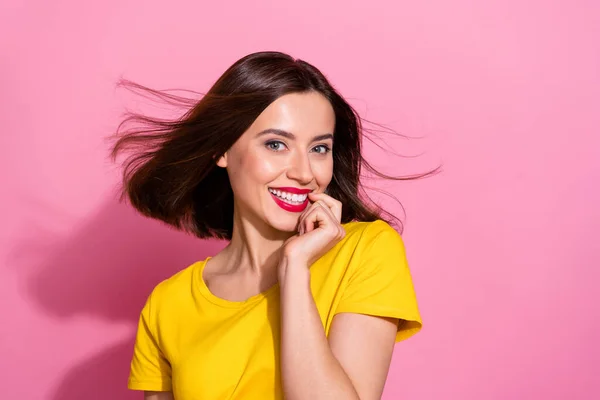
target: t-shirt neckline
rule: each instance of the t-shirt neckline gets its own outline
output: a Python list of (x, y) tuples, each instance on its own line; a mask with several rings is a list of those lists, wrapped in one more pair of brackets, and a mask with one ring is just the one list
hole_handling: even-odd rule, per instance
[(203, 272), (207, 262), (213, 257), (208, 257), (198, 263), (196, 270), (196, 280), (200, 292), (207, 300), (216, 305), (231, 308), (238, 308), (253, 304), (267, 297), (278, 290), (280, 284), (277, 282), (264, 291), (250, 297), (245, 300), (239, 301), (228, 300), (217, 296), (210, 291), (203, 277)]

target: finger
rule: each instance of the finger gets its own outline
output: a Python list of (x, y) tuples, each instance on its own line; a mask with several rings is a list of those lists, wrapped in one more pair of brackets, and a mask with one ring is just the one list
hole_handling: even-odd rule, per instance
[[(330, 210), (327, 210), (327, 207), (323, 205), (319, 205), (310, 211), (307, 215), (303, 225), (303, 233), (309, 233), (318, 230), (322, 232), (328, 232), (327, 235), (332, 237), (330, 238), (339, 240), (344, 238), (346, 234), (345, 229), (333, 217)], [(314, 226), (316, 222), (318, 226)]]
[(341, 222), (342, 208), (342, 204), (339, 200), (335, 199), (328, 195), (324, 193), (309, 193), (310, 199), (314, 201), (321, 201), (326, 204), (328, 208), (332, 211), (338, 222)]
[(313, 201), (301, 214), (298, 221), (298, 230), (300, 234), (304, 234), (304, 225), (307, 215), (313, 210), (317, 207), (322, 207)]
[(331, 209), (326, 203), (321, 200), (319, 200), (315, 202), (316, 207), (317, 206), (320, 207), (325, 210), (335, 223), (339, 223), (337, 217)]
[(315, 202), (309, 201), (309, 205), (301, 212), (298, 218), (297, 228), (298, 232), (302, 226), (307, 214), (315, 207), (316, 207)]
[[(319, 200), (314, 204), (317, 204), (329, 214), (332, 219), (333, 225), (337, 227), (339, 232), (340, 237), (343, 238), (345, 235), (345, 230), (341, 225), (340, 221), (337, 217), (333, 212), (330, 207), (327, 206), (323, 201)], [(335, 199), (331, 199), (334, 200), (335, 202)]]
[(301, 236), (304, 232), (303, 231), (303, 222), (305, 217), (307, 213), (310, 209), (310, 207), (307, 207), (300, 215), (298, 219), (297, 225), (296, 229)]
[(300, 223), (301, 230), (303, 234), (309, 231), (307, 228), (308, 228), (309, 226), (311, 231), (314, 227), (315, 220), (311, 220), (311, 213), (315, 210), (321, 208), (320, 206), (316, 204), (312, 204), (306, 211), (306, 212), (302, 218), (302, 220)]
[(316, 225), (321, 229), (326, 229), (331, 226), (334, 222), (330, 214), (325, 210), (323, 206), (318, 206), (318, 205), (309, 212), (304, 220), (303, 225), (304, 233), (308, 233), (316, 229), (315, 226)]
[(302, 225), (302, 234), (309, 232), (315, 229), (314, 223), (318, 221), (311, 221), (309, 218), (309, 213), (318, 208), (319, 209), (325, 212), (327, 216), (331, 219), (330, 224), (326, 221), (319, 221), (319, 227), (327, 230), (331, 229), (335, 229), (337, 232), (336, 236), (339, 238), (345, 237), (345, 231), (331, 209), (322, 201), (318, 200), (311, 206), (311, 210), (307, 214), (304, 219)]
[(318, 209), (325, 213), (331, 220), (333, 224), (337, 225), (340, 223), (336, 219), (335, 214), (334, 216), (332, 212), (322, 201), (317, 201), (311, 205), (310, 209), (304, 217), (302, 221), (302, 225), (304, 228), (305, 233), (306, 231), (306, 227), (310, 227), (312, 231), (314, 227), (315, 222), (319, 222), (321, 225), (325, 221), (320, 221), (309, 220), (309, 216), (311, 212), (313, 212)]
[[(305, 224), (306, 217), (310, 212), (316, 208), (320, 207), (324, 209), (328, 208), (321, 203), (320, 205), (318, 201), (314, 202), (311, 202), (310, 206), (307, 207), (302, 213), (298, 219), (298, 225), (299, 233), (303, 233), (306, 231), (300, 232), (300, 229), (304, 228)], [(332, 216), (335, 220), (335, 216), (332, 215)]]
[[(303, 230), (305, 233), (313, 231), (317, 228), (322, 230), (331, 232), (333, 237), (340, 239), (344, 237), (346, 232), (337, 220), (330, 209), (322, 202), (318, 201), (315, 206), (307, 215), (303, 223)], [(317, 226), (314, 226), (316, 222)]]

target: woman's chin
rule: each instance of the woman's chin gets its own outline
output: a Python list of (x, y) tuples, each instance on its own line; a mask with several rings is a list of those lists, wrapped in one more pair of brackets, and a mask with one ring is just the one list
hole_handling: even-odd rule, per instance
[(298, 217), (290, 218), (286, 221), (281, 220), (273, 221), (269, 221), (269, 223), (274, 229), (283, 233), (295, 234), (297, 231)]

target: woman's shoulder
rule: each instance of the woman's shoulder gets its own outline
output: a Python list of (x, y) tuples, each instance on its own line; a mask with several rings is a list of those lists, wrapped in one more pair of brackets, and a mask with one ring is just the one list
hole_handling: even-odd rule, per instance
[(400, 238), (400, 234), (387, 222), (383, 220), (377, 220), (373, 221), (354, 221), (342, 224), (346, 232), (346, 237), (353, 236), (360, 237), (361, 242), (365, 240), (369, 241), (380, 236), (393, 237)]
[(384, 254), (395, 253), (404, 253), (404, 244), (401, 236), (396, 229), (387, 222), (383, 220), (374, 220), (376, 221), (364, 222), (355, 221), (342, 225), (346, 231), (346, 236), (340, 244), (345, 247), (354, 249), (353, 252), (358, 250), (364, 257), (373, 252)]
[(193, 289), (195, 276), (195, 272), (205, 260), (195, 262), (169, 277), (156, 284), (150, 295), (154, 303), (164, 303), (166, 299), (174, 300), (190, 294)]

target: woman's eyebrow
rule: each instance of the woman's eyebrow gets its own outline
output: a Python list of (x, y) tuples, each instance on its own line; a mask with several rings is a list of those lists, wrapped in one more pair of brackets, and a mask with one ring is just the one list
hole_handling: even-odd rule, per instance
[[(272, 128), (268, 128), (258, 133), (255, 137), (259, 137), (268, 134), (274, 134), (293, 140), (297, 137), (290, 132), (284, 130)], [(327, 133), (329, 134), (324, 134), (316, 136), (312, 139), (312, 142), (329, 139), (333, 140), (334, 137), (333, 134)]]

